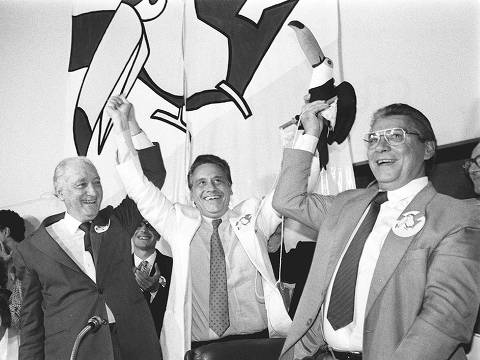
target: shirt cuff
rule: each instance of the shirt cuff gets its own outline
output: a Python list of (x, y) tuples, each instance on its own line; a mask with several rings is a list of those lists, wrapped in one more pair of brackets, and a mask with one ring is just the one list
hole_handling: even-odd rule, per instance
[(315, 153), (316, 147), (319, 139), (315, 136), (308, 134), (302, 134), (302, 135), (298, 137), (293, 147), (294, 149), (307, 151), (313, 154)]
[(135, 149), (139, 150), (151, 147), (153, 146), (153, 144), (146, 134), (142, 131), (141, 132), (137, 134), (132, 136), (132, 142), (135, 148)]

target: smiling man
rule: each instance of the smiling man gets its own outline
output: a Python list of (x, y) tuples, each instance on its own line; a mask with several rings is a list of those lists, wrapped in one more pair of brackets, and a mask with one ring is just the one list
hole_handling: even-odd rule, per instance
[(271, 206), (271, 194), (262, 200), (249, 199), (230, 209), (230, 197), (232, 193), (232, 181), (229, 166), (226, 161), (214, 155), (200, 155), (194, 160), (187, 177), (193, 206), (171, 202), (143, 176), (137, 163), (136, 150), (119, 142), (117, 168), (128, 194), (136, 203), (143, 216), (154, 226), (171, 249), (173, 259), (172, 284), (161, 334), (162, 353), (165, 359), (182, 359), (189, 348), (217, 341), (285, 336), (291, 322), (278, 289), (267, 251), (267, 240), (281, 221)]
[[(86, 335), (80, 344), (76, 359), (102, 360), (157, 359), (161, 357), (161, 352), (150, 312), (132, 272), (131, 253), (131, 238), (142, 218), (134, 202), (127, 197), (115, 208), (111, 206), (101, 209), (103, 190), (99, 174), (91, 161), (84, 157), (75, 157), (62, 160), (55, 169), (53, 178), (55, 195), (65, 203), (66, 212), (48, 217), (33, 235), (20, 243), (14, 255), (16, 267), (24, 270), (19, 360), (69, 359), (77, 336), (94, 315), (102, 319), (99, 329)], [(145, 136), (134, 119), (132, 106), (123, 99), (116, 104), (109, 104), (109, 116), (120, 117), (132, 123), (135, 143), (141, 148), (139, 152), (144, 170), (156, 185), (161, 187), (166, 177), (159, 146), (142, 146)]]
[(273, 207), (284, 215), (319, 231), (316, 248), (309, 276), (292, 325), (282, 351), (281, 359), (323, 359), (408, 360), (465, 359), (464, 344), (470, 340), (480, 299), (480, 215), (478, 209), (464, 202), (437, 193), (426, 176), (436, 150), (436, 139), (429, 121), (421, 112), (406, 104), (393, 104), (380, 109), (373, 115), (370, 132), (365, 136), (369, 164), (377, 183), (366, 189), (350, 190), (331, 197), (307, 192), (307, 183), (313, 152), (324, 122), (315, 116), (328, 105), (319, 101), (306, 104), (302, 110), (301, 120), (306, 131), (296, 149), (285, 149), (280, 177), (273, 199)]
[(161, 254), (155, 247), (160, 238), (158, 232), (143, 218), (132, 237), (133, 251), (133, 263), (135, 267), (134, 271), (135, 277), (142, 290), (146, 301), (150, 309), (157, 333), (159, 339), (167, 302), (170, 285), (172, 266), (172, 258)]

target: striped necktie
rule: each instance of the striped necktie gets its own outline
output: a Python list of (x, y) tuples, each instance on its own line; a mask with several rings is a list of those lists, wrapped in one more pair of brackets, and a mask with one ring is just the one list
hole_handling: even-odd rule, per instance
[(327, 314), (327, 318), (334, 330), (344, 327), (353, 321), (355, 291), (359, 261), (366, 241), (372, 230), (377, 218), (381, 204), (387, 201), (387, 192), (380, 192), (372, 199), (370, 207), (346, 251), (338, 269), (332, 288), (328, 310)]

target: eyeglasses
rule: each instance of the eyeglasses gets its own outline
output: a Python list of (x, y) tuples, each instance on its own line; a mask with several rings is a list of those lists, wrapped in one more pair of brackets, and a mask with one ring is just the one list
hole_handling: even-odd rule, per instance
[(468, 159), (467, 159), (462, 166), (467, 172), (473, 164), (477, 165), (477, 167), (480, 167), (480, 155), (479, 155), (474, 158)]
[(411, 131), (406, 130), (402, 128), (389, 128), (391, 129), (386, 129), (373, 132), (370, 132), (365, 135), (364, 140), (368, 143), (368, 147), (373, 147), (377, 145), (380, 141), (381, 136), (383, 136), (388, 144), (392, 146), (396, 146), (400, 145), (404, 143), (406, 138), (406, 134), (416, 135), (420, 137), (421, 134)]

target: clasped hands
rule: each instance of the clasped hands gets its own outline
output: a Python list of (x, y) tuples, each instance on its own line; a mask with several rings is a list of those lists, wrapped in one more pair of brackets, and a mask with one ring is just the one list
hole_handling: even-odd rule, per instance
[(151, 276), (140, 269), (140, 265), (137, 267), (133, 267), (133, 272), (136, 280), (142, 291), (155, 292), (159, 290), (161, 274), (157, 264), (154, 264), (155, 268), (155, 273)]

